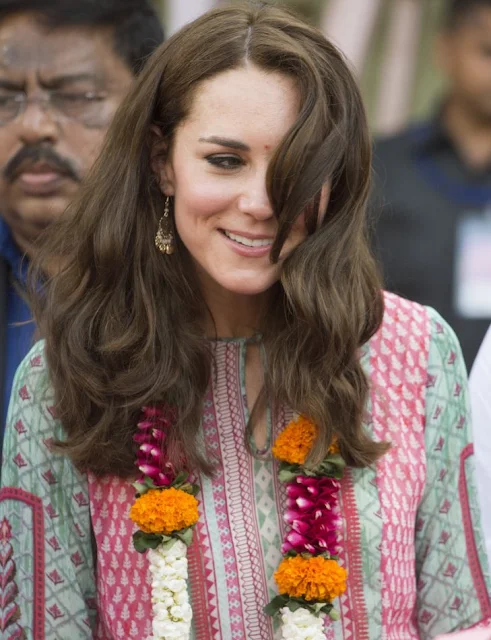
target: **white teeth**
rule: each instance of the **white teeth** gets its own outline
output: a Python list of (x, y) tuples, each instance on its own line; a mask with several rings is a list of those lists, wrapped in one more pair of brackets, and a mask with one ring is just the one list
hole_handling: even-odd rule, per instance
[(253, 247), (258, 247), (271, 246), (273, 243), (272, 239), (252, 239), (248, 238), (225, 231), (224, 230), (224, 234), (229, 238), (237, 242), (246, 246)]

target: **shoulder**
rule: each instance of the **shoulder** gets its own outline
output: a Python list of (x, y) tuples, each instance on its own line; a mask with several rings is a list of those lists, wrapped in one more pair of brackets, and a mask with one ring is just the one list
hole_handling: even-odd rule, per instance
[(468, 436), (470, 411), (468, 399), (467, 374), (460, 346), (453, 330), (435, 310), (386, 292), (384, 318), (379, 330), (369, 343), (367, 362), (371, 386), (371, 416), (377, 433), (383, 439), (402, 444), (408, 432), (420, 449), (428, 451), (437, 446), (441, 438), (448, 432), (452, 431), (452, 451), (460, 451)]
[(50, 382), (49, 374), (45, 356), (45, 343), (43, 339), (34, 345), (18, 367), (14, 379), (8, 415), (8, 422), (12, 412), (17, 409), (21, 409), (28, 412), (36, 407), (42, 407), (47, 409), (49, 414), (54, 418), (54, 410), (52, 406), (54, 401), (54, 392)]
[(384, 292), (384, 314), (382, 324), (378, 332), (382, 337), (391, 335), (397, 343), (399, 349), (405, 347), (414, 349), (418, 347), (420, 351), (429, 357), (431, 349), (437, 346), (443, 349), (455, 349), (460, 352), (460, 345), (455, 333), (443, 317), (434, 309), (404, 298), (389, 292)]
[(431, 330), (430, 310), (426, 307), (387, 291), (384, 294), (384, 311), (383, 320), (379, 330), (372, 340), (371, 348), (393, 349), (401, 353), (408, 348), (428, 352), (428, 342)]
[(395, 135), (379, 137), (375, 139), (373, 147), (373, 170), (374, 186), (379, 189), (390, 190), (397, 194), (395, 190), (395, 182), (399, 188), (407, 182), (407, 171), (412, 165), (414, 150), (418, 148), (418, 139), (424, 139), (429, 129), (428, 123), (417, 123), (407, 128)]
[(466, 372), (459, 342), (453, 330), (437, 311), (430, 307), (424, 306), (385, 291), (384, 296), (385, 309), (382, 323), (377, 333), (370, 341), (369, 346), (372, 376), (376, 375), (385, 379), (384, 386), (391, 384), (391, 380), (403, 380), (417, 385), (431, 394), (431, 380), (436, 371), (445, 376), (461, 380), (461, 384), (465, 384)]
[(39, 341), (31, 350), (18, 367), (14, 380), (7, 418), (3, 451), (2, 484), (15, 484), (31, 468), (51, 459), (53, 455), (50, 450), (50, 441), (62, 438), (62, 427), (57, 419), (54, 404), (54, 393), (50, 381), (44, 354), (44, 341)]
[(388, 154), (390, 154), (407, 151), (417, 140), (428, 133), (431, 125), (427, 122), (418, 122), (412, 124), (406, 128), (395, 134), (376, 137), (374, 141), (374, 152), (375, 156), (383, 157)]

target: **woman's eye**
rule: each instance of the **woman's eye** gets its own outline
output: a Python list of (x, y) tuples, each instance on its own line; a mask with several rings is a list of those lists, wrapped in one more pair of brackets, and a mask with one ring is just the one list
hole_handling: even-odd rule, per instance
[(217, 155), (215, 154), (206, 158), (207, 161), (214, 166), (224, 169), (234, 169), (244, 164), (244, 161), (240, 157), (231, 155)]

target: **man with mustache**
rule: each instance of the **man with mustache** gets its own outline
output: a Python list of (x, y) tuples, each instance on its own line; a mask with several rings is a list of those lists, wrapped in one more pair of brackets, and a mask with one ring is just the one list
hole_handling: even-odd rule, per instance
[(0, 0), (0, 398), (1, 442), (13, 377), (17, 367), (32, 345), (34, 328), (25, 294), (27, 266), (35, 251), (35, 243), (43, 230), (62, 213), (78, 190), (80, 182), (94, 161), (112, 117), (135, 76), (143, 66), (145, 60), (163, 39), (162, 26), (149, 0)]

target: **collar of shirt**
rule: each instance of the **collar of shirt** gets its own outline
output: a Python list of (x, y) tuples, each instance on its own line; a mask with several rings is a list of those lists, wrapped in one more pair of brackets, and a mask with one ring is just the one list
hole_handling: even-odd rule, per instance
[(24, 256), (17, 246), (12, 235), (9, 227), (4, 219), (0, 217), (0, 257), (6, 261), (12, 273), (21, 284), (25, 286), (27, 281), (28, 261)]
[(411, 139), (414, 150), (418, 155), (430, 155), (443, 149), (450, 151), (455, 155), (460, 155), (452, 138), (443, 121), (443, 107), (440, 107), (430, 119), (424, 122), (416, 124), (412, 127), (411, 134)]
[(420, 157), (431, 157), (440, 152), (444, 152), (455, 158), (461, 167), (460, 171), (470, 178), (483, 178), (491, 175), (491, 162), (484, 166), (477, 169), (468, 165), (454, 141), (451, 134), (445, 124), (443, 116), (445, 105), (442, 103), (431, 118), (425, 122), (414, 125), (411, 130), (411, 141), (415, 154)]

